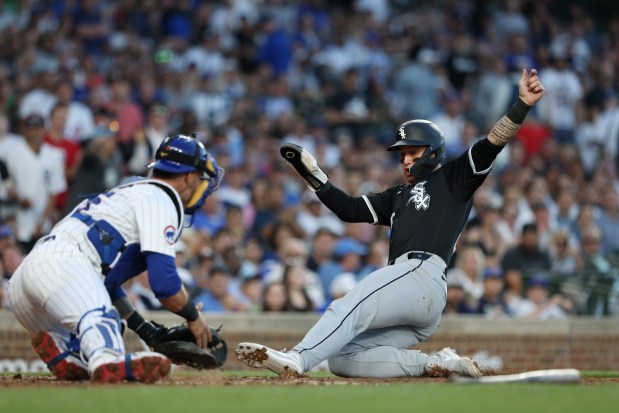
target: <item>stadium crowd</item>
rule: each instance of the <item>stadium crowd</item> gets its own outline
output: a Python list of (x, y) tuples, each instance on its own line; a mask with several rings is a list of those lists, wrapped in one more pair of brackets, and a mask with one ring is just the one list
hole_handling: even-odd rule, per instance
[[(547, 90), (543, 100), (528, 117), (516, 140), (500, 154), (486, 183), (475, 195), (474, 208), (448, 270), (448, 304), (444, 313), (549, 319), (579, 315), (606, 316), (619, 315), (619, 150), (619, 17), (605, 14), (601, 2), (524, 1), (439, 0), (435, 1), (391, 0), (229, 0), (203, 2), (196, 0), (67, 0), (2, 2), (0, 13), (0, 266), (4, 285), (40, 236), (85, 197), (102, 192), (132, 176), (146, 174), (146, 166), (164, 136), (194, 133), (227, 171), (221, 188), (209, 197), (177, 245), (177, 265), (184, 282), (204, 311), (320, 311), (376, 268), (386, 265), (388, 228), (362, 224), (344, 224), (321, 204), (279, 157), (279, 144), (294, 141), (315, 155), (333, 182), (353, 195), (377, 191), (400, 182), (396, 159), (384, 149), (394, 140), (397, 125), (411, 118), (430, 119), (444, 131), (448, 158), (459, 155), (489, 129), (515, 99), (520, 68), (537, 68)], [(139, 309), (160, 309), (144, 273), (126, 288)]]

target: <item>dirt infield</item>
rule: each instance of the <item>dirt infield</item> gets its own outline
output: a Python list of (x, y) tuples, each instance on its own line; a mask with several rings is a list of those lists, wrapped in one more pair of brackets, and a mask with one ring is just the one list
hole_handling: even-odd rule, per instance
[[(409, 383), (417, 384), (426, 383), (443, 383), (450, 384), (447, 377), (397, 378), (389, 379), (351, 378), (327, 377), (303, 377), (297, 378), (263, 377), (249, 375), (232, 377), (222, 372), (215, 372), (211, 371), (205, 374), (187, 375), (174, 374), (155, 384), (161, 386), (240, 386), (297, 386), (301, 385), (316, 386), (396, 384)], [(0, 375), (0, 388), (81, 386), (87, 387), (110, 386), (109, 384), (98, 384), (87, 382), (73, 382), (57, 380), (49, 375), (28, 375), (14, 374), (12, 375)], [(613, 384), (619, 384), (619, 377), (589, 377), (581, 379), (581, 384), (588, 385)], [(129, 383), (125, 382), (117, 385), (135, 385), (135, 383)]]

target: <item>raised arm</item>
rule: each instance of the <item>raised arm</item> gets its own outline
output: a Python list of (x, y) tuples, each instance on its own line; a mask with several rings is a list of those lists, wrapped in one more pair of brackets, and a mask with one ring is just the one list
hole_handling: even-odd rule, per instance
[(492, 143), (499, 146), (504, 146), (513, 140), (516, 134), (529, 111), (544, 95), (544, 88), (537, 74), (537, 69), (532, 69), (530, 73), (523, 67), (521, 77), (519, 81), (519, 98), (513, 106), (493, 127), (488, 136), (488, 140)]

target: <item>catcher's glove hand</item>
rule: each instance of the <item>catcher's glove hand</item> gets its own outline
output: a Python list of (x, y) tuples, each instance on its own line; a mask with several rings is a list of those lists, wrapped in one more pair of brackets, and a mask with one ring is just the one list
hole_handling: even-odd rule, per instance
[(169, 358), (174, 364), (181, 365), (186, 365), (198, 369), (214, 369), (222, 366), (226, 360), (228, 351), (227, 344), (223, 338), (218, 334), (221, 328), (215, 329), (209, 326), (212, 338), (207, 345), (207, 349), (203, 349), (197, 346), (194, 336), (186, 325), (175, 326), (168, 328), (155, 322), (146, 322), (151, 325), (146, 328), (139, 328), (136, 332), (146, 343), (152, 350), (162, 354)]

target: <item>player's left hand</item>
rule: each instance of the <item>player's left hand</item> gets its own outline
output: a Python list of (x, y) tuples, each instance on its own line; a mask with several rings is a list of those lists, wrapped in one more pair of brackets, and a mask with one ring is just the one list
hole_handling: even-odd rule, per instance
[(523, 68), (521, 78), (519, 81), (519, 95), (520, 99), (530, 106), (534, 106), (542, 97), (544, 94), (544, 88), (538, 76), (536, 69), (531, 69), (530, 74), (525, 67)]

